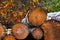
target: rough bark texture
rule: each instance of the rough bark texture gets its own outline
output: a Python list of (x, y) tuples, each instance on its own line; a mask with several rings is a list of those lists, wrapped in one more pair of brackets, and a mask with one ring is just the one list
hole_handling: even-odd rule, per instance
[(47, 40), (60, 40), (60, 23), (56, 22), (58, 21), (51, 20), (46, 22), (42, 25), (42, 27), (44, 31), (44, 39)]

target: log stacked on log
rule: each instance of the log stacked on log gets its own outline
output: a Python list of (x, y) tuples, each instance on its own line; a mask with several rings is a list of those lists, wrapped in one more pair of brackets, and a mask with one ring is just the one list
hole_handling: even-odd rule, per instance
[[(17, 40), (25, 39), (28, 35), (29, 34), (29, 29), (28, 29), (27, 25), (24, 24), (23, 23), (20, 23), (21, 21), (25, 16), (27, 12), (27, 10), (32, 10), (29, 12), (29, 14), (28, 14), (28, 21), (29, 21), (29, 23), (31, 23), (33, 27), (34, 26), (34, 27), (36, 26), (36, 27), (40, 27), (42, 25), (42, 28), (44, 30), (44, 38), (45, 38), (45, 40), (60, 40), (60, 23), (57, 22), (58, 21), (50, 20), (50, 21), (46, 21), (47, 15), (46, 15), (46, 12), (44, 10), (38, 7), (35, 6), (39, 6), (37, 4), (39, 4), (40, 6), (39, 1), (41, 1), (41, 3), (43, 3), (43, 5), (42, 6), (44, 6), (44, 4), (45, 2), (47, 2), (47, 1), (41, 1), (41, 0), (27, 0), (25, 1), (25, 0), (23, 0), (23, 3), (22, 3), (22, 0), (10, 0), (8, 1), (8, 0), (2, 0), (0, 1), (0, 21), (1, 23), (5, 23), (6, 22), (8, 26), (7, 27), (10, 26), (11, 24), (13, 25), (12, 27), (13, 36), (12, 35), (9, 35), (9, 31), (8, 32), (7, 31), (5, 32), (5, 29), (3, 25), (0, 25), (0, 39), (3, 38), (7, 32), (8, 36), (6, 35), (6, 37), (4, 38), (4, 40), (16, 40), (17, 39)], [(40, 28), (36, 28), (33, 30), (32, 33), (31, 32), (32, 36), (36, 39), (38, 39), (38, 40), (42, 38), (43, 34), (42, 30)], [(48, 4), (52, 5), (49, 3), (47, 4), (47, 5), (45, 5), (48, 8)], [(51, 10), (51, 11), (54, 11), (54, 10)], [(56, 1), (58, 3), (58, 1)], [(12, 24), (12, 22), (14, 23)], [(8, 25), (8, 23), (10, 24)], [(14, 26), (13, 24), (15, 24)], [(50, 11), (50, 10), (47, 10)], [(58, 11), (58, 10), (55, 10)], [(58, 8), (60, 10), (59, 8)], [(14, 37), (16, 37), (14, 38)], [(15, 38), (17, 38), (15, 39)], [(53, 2), (53, 1), (52, 2)], [(44, 2), (44, 3), (43, 3)], [(55, 2), (54, 2), (55, 3)], [(26, 4), (25, 3), (26, 3)], [(25, 4), (25, 5), (24, 5)], [(54, 6), (53, 7), (54, 7)], [(36, 7), (36, 8), (35, 7)], [(55, 8), (54, 8), (55, 9)], [(46, 22), (45, 21), (46, 21)], [(10, 23), (11, 23), (11, 24)], [(15, 23), (16, 23), (16, 24)], [(5, 24), (6, 25), (6, 24)], [(14, 36), (14, 37), (13, 37)]]
[(43, 37), (43, 33), (41, 29), (40, 28), (36, 28), (31, 32), (33, 33), (31, 33), (34, 38), (38, 40), (42, 38)]
[(31, 11), (28, 16), (28, 20), (31, 24), (35, 26), (40, 26), (45, 20), (46, 22), (46, 18), (47, 16), (45, 11), (44, 11), (40, 8), (35, 8), (32, 10)]
[(18, 24), (15, 24), (12, 28), (13, 35), (18, 39), (24, 39), (28, 36), (29, 32), (28, 27), (24, 24), (20, 23), (16, 23)]

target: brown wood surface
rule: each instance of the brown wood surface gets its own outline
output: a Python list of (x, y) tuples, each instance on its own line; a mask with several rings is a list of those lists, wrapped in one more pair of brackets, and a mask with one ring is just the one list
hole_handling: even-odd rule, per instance
[(29, 32), (27, 25), (20, 23), (16, 23), (18, 24), (15, 24), (12, 28), (13, 35), (18, 39), (24, 39), (28, 36)]
[(32, 33), (33, 38), (37, 39), (38, 40), (42, 38), (43, 37), (43, 33), (41, 29), (40, 28), (36, 28), (32, 31), (31, 35)]
[(48, 21), (44, 23), (43, 23), (42, 27), (44, 31), (44, 40), (60, 40), (60, 23), (54, 20), (50, 20)]
[(14, 36), (12, 35), (7, 35), (9, 36), (5, 36), (3, 40), (16, 40)]
[(44, 9), (38, 8), (33, 8), (35, 9), (31, 10), (28, 16), (28, 20), (32, 25), (37, 26), (41, 25), (45, 20), (46, 22), (46, 18), (47, 16), (45, 11), (42, 10)]
[(5, 26), (4, 27), (1, 23), (0, 26), (0, 39), (4, 37), (6, 33)]

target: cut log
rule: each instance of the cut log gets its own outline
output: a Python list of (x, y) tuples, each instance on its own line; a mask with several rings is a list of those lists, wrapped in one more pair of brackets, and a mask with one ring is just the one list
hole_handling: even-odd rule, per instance
[(43, 37), (43, 33), (41, 29), (39, 28), (35, 28), (32, 32), (33, 39), (34, 38), (38, 40), (42, 38)]
[(28, 15), (28, 20), (32, 25), (37, 26), (41, 25), (45, 20), (46, 22), (46, 18), (47, 16), (45, 11), (44, 11), (40, 8), (35, 8), (32, 10), (31, 11)]
[(14, 36), (10, 35), (6, 36), (5, 37), (3, 40), (16, 40)]
[(12, 28), (13, 35), (18, 39), (24, 39), (28, 36), (29, 32), (27, 25), (26, 25), (22, 23), (18, 23), (16, 24), (12, 27)]

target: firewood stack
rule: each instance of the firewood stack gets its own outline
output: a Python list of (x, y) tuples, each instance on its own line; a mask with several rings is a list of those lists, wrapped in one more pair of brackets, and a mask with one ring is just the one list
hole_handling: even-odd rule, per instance
[[(55, 5), (52, 6), (51, 2), (47, 1), (49, 0), (46, 1), (44, 0), (1, 0), (0, 3), (0, 24), (1, 22), (0, 27), (0, 40), (26, 40), (24, 39), (28, 38), (28, 40), (32, 40), (34, 39), (29, 39), (28, 37), (30, 33), (32, 37), (37, 40), (41, 40), (44, 36), (44, 40), (60, 40), (60, 23), (58, 21), (54, 20), (46, 20), (47, 18), (47, 11), (50, 12), (53, 11), (58, 11), (59, 9), (60, 12), (60, 9), (58, 8), (58, 10), (57, 10), (56, 10), (58, 6), (59, 7), (60, 7), (60, 6), (59, 6), (60, 2), (57, 0), (54, 2), (53, 0), (52, 3)], [(22, 22), (23, 20), (27, 23)], [(56, 2), (58, 4), (55, 6)], [(46, 11), (44, 10), (48, 10)], [(46, 3), (47, 2), (49, 3)]]

